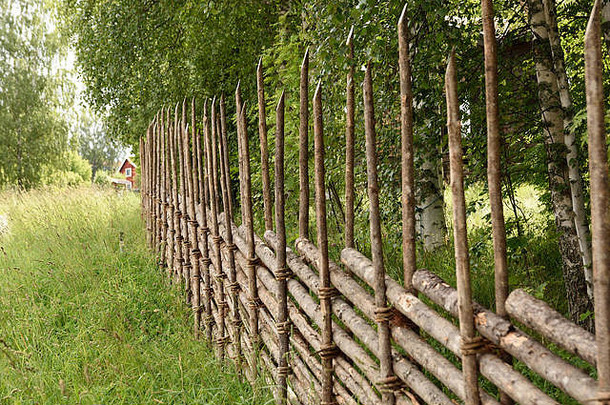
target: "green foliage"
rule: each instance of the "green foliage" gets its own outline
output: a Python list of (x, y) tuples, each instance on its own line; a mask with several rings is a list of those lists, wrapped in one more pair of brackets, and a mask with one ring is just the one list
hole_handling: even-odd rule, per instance
[[(0, 388), (1, 403), (52, 403), (57, 404), (132, 403), (137, 404), (160, 403), (257, 404), (273, 403), (267, 390), (253, 391), (248, 383), (239, 378), (232, 366), (218, 364), (208, 344), (194, 338), (192, 332), (192, 312), (184, 303), (184, 297), (177, 285), (169, 285), (164, 273), (160, 272), (147, 248), (139, 211), (139, 197), (131, 192), (120, 196), (109, 190), (83, 188), (75, 190), (43, 191), (0, 194), (0, 210), (8, 219), (9, 232), (0, 235)], [(119, 233), (124, 233), (124, 252), (119, 249)]]
[(75, 187), (90, 182), (92, 178), (92, 171), (91, 166), (88, 161), (84, 159), (75, 151), (68, 151), (63, 155), (62, 164), (58, 167), (51, 166), (42, 171), (47, 172), (43, 180), (43, 184), (59, 187)]
[(110, 185), (111, 181), (111, 178), (108, 172), (102, 170), (98, 170), (95, 175), (93, 179), (93, 183), (100, 186), (105, 186)]
[(69, 86), (62, 86), (64, 79), (61, 71), (54, 71), (51, 67), (62, 48), (61, 38), (47, 28), (47, 23), (51, 16), (51, 12), (42, 0), (0, 0), (0, 146), (0, 185), (15, 185), (26, 188), (42, 184), (43, 168), (60, 164), (61, 157), (68, 145), (68, 128), (61, 114), (61, 109), (71, 98)]

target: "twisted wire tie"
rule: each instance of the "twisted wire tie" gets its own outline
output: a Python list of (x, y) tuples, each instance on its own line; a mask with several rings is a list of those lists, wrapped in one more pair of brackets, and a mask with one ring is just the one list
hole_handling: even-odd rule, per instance
[(242, 320), (239, 318), (235, 318), (231, 320), (231, 324), (235, 327), (240, 328), (242, 325)]
[(276, 326), (278, 335), (285, 335), (289, 334), (290, 330), (291, 322), (289, 321), (286, 321), (282, 322), (276, 322), (275, 325)]
[(382, 306), (384, 307), (377, 307), (374, 311), (375, 317), (375, 321), (378, 323), (383, 323), (388, 322), (392, 320), (394, 315), (392, 307), (386, 306)]
[(201, 261), (204, 266), (209, 266), (211, 263), (211, 259), (208, 257), (204, 257), (206, 256), (200, 258)]
[(291, 367), (287, 366), (278, 366), (277, 369), (277, 376), (280, 377), (286, 377), (290, 374), (292, 370)]
[(228, 302), (225, 300), (221, 300), (223, 301), (218, 301), (217, 304), (219, 310), (227, 310), (228, 308)]
[(198, 221), (195, 219), (190, 219), (189, 218), (188, 223), (195, 226), (196, 228), (198, 225)]
[(219, 346), (224, 348), (229, 342), (229, 337), (227, 336), (221, 336), (223, 337), (218, 337), (215, 339), (215, 343)]
[(334, 343), (329, 345), (323, 346), (320, 350), (316, 352), (320, 357), (323, 360), (331, 360), (338, 356), (340, 353), (340, 351), (337, 346)]
[(278, 282), (282, 281), (286, 281), (288, 278), (292, 277), (293, 273), (291, 269), (286, 265), (276, 270), (278, 271), (275, 272), (275, 277)]
[(382, 379), (375, 384), (381, 392), (386, 393), (392, 393), (401, 389), (403, 385), (402, 381), (401, 381), (397, 376), (393, 375)]
[(227, 288), (233, 293), (236, 294), (241, 290), (240, 284), (239, 283), (235, 281), (228, 284)]
[(248, 299), (248, 305), (251, 309), (255, 309), (263, 307), (263, 304), (259, 297), (255, 298), (252, 298)]
[(228, 251), (236, 251), (237, 249), (236, 245), (234, 243), (230, 243), (226, 242), (225, 245), (225, 249)]
[(476, 336), (472, 338), (461, 337), (460, 347), (461, 353), (464, 356), (475, 355), (481, 352), (485, 349), (485, 343), (484, 339), (480, 336)]
[(215, 321), (213, 315), (206, 315), (204, 319), (204, 322), (210, 327), (214, 326), (215, 325)]
[(199, 226), (199, 228), (202, 232), (206, 233), (206, 234), (210, 232), (210, 228), (209, 228), (206, 223), (206, 225)]
[(212, 235), (212, 239), (215, 244), (219, 244), (222, 240), (222, 237), (218, 235)]
[(253, 267), (259, 264), (260, 263), (260, 259), (256, 256), (251, 258), (246, 258), (247, 265)]
[(319, 300), (321, 300), (330, 299), (339, 295), (341, 295), (340, 294), (336, 288), (332, 287), (320, 287), (319, 290), (318, 296)]
[(208, 287), (206, 288), (204, 288), (204, 294), (206, 294), (206, 296), (211, 298), (213, 294), (213, 289)]
[(191, 250), (191, 256), (192, 254), (195, 258), (196, 259), (200, 259), (201, 257), (201, 251), (197, 248), (195, 248)]

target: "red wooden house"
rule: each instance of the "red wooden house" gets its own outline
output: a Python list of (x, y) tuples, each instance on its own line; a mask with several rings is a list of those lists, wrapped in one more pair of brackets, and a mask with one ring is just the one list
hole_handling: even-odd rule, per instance
[(127, 186), (128, 189), (132, 189), (135, 188), (136, 166), (133, 162), (131, 162), (129, 158), (126, 158), (120, 167), (119, 172), (124, 175), (126, 179), (129, 183)]

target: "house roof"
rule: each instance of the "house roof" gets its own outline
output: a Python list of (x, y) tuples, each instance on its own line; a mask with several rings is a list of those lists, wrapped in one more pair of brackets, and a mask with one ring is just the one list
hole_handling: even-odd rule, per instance
[(126, 158), (120, 167), (118, 171), (121, 172), (125, 166), (127, 164), (125, 163), (130, 163), (134, 168), (138, 168), (137, 167), (129, 158)]

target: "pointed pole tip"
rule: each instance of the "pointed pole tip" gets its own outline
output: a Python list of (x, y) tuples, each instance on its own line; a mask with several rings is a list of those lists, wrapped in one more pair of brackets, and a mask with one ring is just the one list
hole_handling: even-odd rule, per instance
[(353, 42), (354, 32), (354, 25), (352, 25), (348, 34), (347, 40), (346, 43), (349, 46), (351, 46)]
[(307, 47), (305, 51), (301, 66), (301, 69), (303, 69), (306, 64), (307, 62), (308, 64), (309, 54), (309, 47)]
[(404, 5), (400, 16), (398, 22), (399, 27), (405, 23), (406, 23), (406, 14), (408, 3), (404, 3), (406, 4)]

